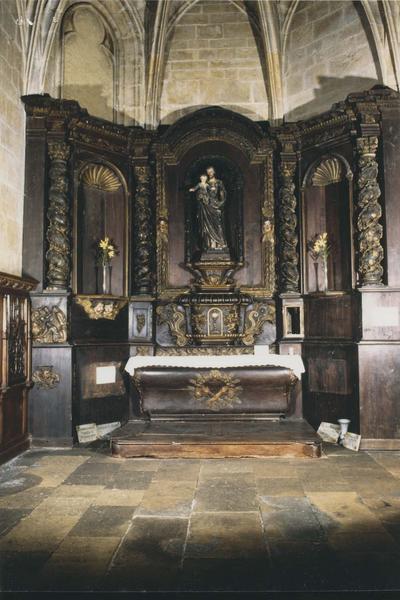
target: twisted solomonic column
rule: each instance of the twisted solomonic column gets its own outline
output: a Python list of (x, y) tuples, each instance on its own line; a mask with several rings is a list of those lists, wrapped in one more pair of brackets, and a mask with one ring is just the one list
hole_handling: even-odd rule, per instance
[(49, 289), (65, 289), (69, 286), (70, 274), (70, 228), (69, 209), (67, 193), (68, 189), (68, 183), (67, 164), (70, 152), (69, 146), (65, 142), (53, 141), (48, 143), (48, 153), (50, 161), (49, 177), (50, 181), (49, 192), (49, 201), (47, 213), (48, 222), (46, 236), (48, 244), (46, 255), (47, 267), (46, 280)]
[(153, 246), (152, 242), (153, 238), (150, 201), (151, 187), (151, 180), (150, 167), (146, 165), (135, 165), (134, 170), (136, 184), (134, 226), (134, 245), (135, 249), (133, 270), (135, 291), (141, 293), (151, 293), (153, 285), (153, 275), (152, 271), (153, 257)]
[(376, 160), (376, 153), (378, 145), (378, 138), (374, 136), (357, 139), (358, 163), (359, 168), (358, 175), (357, 229), (358, 235), (358, 262), (359, 282), (361, 286), (376, 285), (382, 285), (383, 271), (382, 263), (384, 256), (384, 252), (381, 242), (383, 234), (383, 228), (379, 221), (382, 215), (382, 209), (379, 203), (381, 192), (378, 182), (378, 164)]
[(279, 220), (278, 224), (279, 238), (279, 247), (280, 253), (279, 268), (280, 289), (281, 293), (299, 293), (299, 260), (297, 248), (298, 244), (297, 221), (296, 209), (297, 203), (295, 192), (294, 176), (296, 169), (296, 162), (282, 161), (280, 167), (279, 210)]

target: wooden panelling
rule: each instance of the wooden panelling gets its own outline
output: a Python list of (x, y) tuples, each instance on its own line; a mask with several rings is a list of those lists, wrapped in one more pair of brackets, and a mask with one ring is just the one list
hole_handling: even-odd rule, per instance
[(29, 446), (27, 422), (27, 402), (28, 392), (31, 382), (31, 351), (30, 328), (30, 307), (29, 292), (36, 285), (36, 281), (0, 273), (0, 462), (8, 459)]
[(400, 343), (388, 344), (375, 344), (360, 344), (358, 350), (360, 397), (360, 431), (362, 436), (366, 438), (390, 438), (400, 440)]

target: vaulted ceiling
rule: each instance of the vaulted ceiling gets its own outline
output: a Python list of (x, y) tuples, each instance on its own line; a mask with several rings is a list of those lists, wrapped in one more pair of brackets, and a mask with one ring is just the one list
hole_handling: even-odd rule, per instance
[[(143, 121), (150, 126), (156, 126), (159, 121), (159, 109), (169, 45), (175, 27), (183, 17), (199, 0), (90, 0), (89, 4), (97, 9), (107, 20), (126, 55), (134, 55), (135, 75), (141, 78), (140, 92), (144, 110)], [(269, 106), (269, 116), (272, 121), (278, 121), (284, 116), (283, 85), (283, 66), (291, 23), (300, 3), (299, 0), (225, 0), (236, 6), (238, 10), (246, 14), (253, 31), (258, 48)], [(55, 46), (60, 35), (60, 24), (66, 10), (80, 0), (16, 0), (22, 25), (20, 28), (24, 59), (24, 71), (25, 93), (44, 93), (47, 74), (50, 67)], [(398, 88), (400, 77), (400, 59), (399, 42), (400, 38), (399, 3), (388, 0), (361, 0), (357, 3), (368, 30), (373, 53), (384, 72), (388, 69), (386, 55), (390, 54), (391, 67)]]

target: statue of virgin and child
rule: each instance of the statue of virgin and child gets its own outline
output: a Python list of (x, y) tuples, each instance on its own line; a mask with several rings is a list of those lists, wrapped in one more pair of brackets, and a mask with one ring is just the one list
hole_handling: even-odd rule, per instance
[(214, 167), (210, 166), (206, 169), (206, 174), (201, 174), (199, 183), (188, 191), (196, 193), (197, 206), (197, 210), (202, 249), (203, 253), (218, 251), (218, 253), (229, 253), (228, 245), (226, 239), (224, 217), (224, 206), (226, 202), (226, 190), (222, 181), (217, 179)]

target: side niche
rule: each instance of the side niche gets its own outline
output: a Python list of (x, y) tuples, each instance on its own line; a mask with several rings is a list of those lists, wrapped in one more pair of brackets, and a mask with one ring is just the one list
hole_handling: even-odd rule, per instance
[[(332, 154), (320, 158), (309, 167), (304, 178), (302, 190), (303, 241), (302, 245), (303, 257), (304, 289), (305, 293), (315, 293), (328, 291), (335, 292), (352, 290), (353, 282), (352, 230), (353, 201), (352, 196), (352, 183), (353, 175), (347, 162), (342, 156)], [(326, 232), (330, 248), (327, 263), (327, 289), (321, 260), (314, 261), (308, 249), (308, 244), (313, 237)]]
[(117, 247), (118, 253), (111, 261), (111, 288), (110, 293), (114, 296), (121, 296), (125, 294), (126, 288), (126, 245), (128, 217), (127, 212), (126, 189), (124, 180), (117, 170), (108, 165), (94, 162), (86, 164), (81, 170), (78, 177), (76, 195), (77, 193), (75, 227), (76, 242), (75, 271), (75, 292), (79, 294), (93, 295), (103, 293), (102, 284), (103, 270), (96, 260), (96, 247), (100, 239), (109, 237)]

